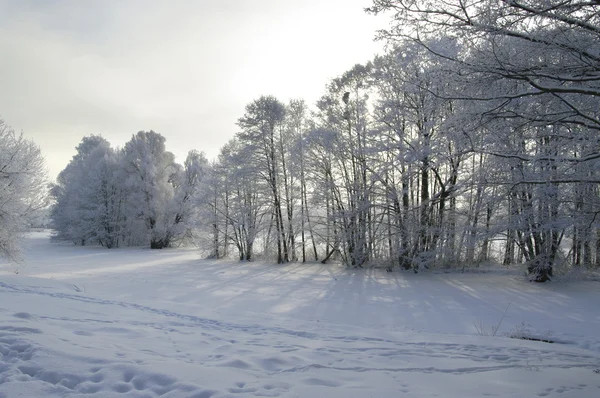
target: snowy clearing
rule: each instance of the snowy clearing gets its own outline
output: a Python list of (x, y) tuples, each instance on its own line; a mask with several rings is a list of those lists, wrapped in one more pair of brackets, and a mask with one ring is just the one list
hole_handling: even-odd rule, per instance
[[(274, 265), (201, 260), (196, 250), (103, 249), (50, 243), (47, 233), (33, 233), (26, 243), (26, 264), (0, 264), (0, 397), (277, 397), (582, 397), (600, 397), (600, 313), (600, 282), (531, 284), (515, 272), (497, 270), (484, 273), (387, 273), (383, 270), (350, 270), (334, 265), (309, 264)], [(549, 343), (508, 338), (513, 333), (554, 341)], [(506, 312), (495, 337), (490, 334)], [(488, 336), (480, 336), (476, 329), (483, 327)]]

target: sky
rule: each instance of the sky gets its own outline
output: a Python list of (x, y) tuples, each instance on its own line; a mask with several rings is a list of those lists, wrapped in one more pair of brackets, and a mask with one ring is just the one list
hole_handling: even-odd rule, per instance
[(385, 27), (385, 17), (366, 14), (363, 10), (370, 5), (370, 0), (118, 0), (19, 0), (0, 0), (0, 118), (40, 146), (45, 157), (50, 176), (54, 178), (69, 162), (82, 138), (91, 134), (100, 134), (116, 146), (121, 146), (140, 130), (153, 130), (165, 136), (167, 147), (181, 163), (190, 149), (204, 151), (210, 159), (217, 157), (220, 148), (238, 131), (235, 121), (243, 115), (245, 105), (263, 95), (274, 95), (284, 102), (294, 98), (303, 98), (311, 106), (324, 93), (327, 82), (359, 63), (364, 63), (382, 51), (383, 43), (374, 41), (376, 29)]

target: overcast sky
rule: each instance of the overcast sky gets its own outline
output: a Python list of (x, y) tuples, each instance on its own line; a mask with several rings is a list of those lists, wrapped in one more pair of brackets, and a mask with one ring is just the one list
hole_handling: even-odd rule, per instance
[(286, 102), (292, 98), (304, 98), (311, 106), (323, 92), (327, 82), (356, 64), (365, 62), (382, 49), (382, 43), (372, 41), (376, 30), (386, 23), (383, 18), (365, 14), (363, 9), (371, 4), (369, 0), (198, 0), (194, 1), (108, 0), (86, 1), (68, 0), (0, 0), (0, 117), (41, 146), (52, 178), (65, 167), (75, 152), (74, 148), (85, 135), (101, 134), (115, 146), (122, 146), (136, 131), (152, 129), (166, 137), (168, 150), (174, 152), (180, 162), (190, 148), (203, 151), (212, 159), (220, 148), (237, 130), (235, 123), (243, 114), (245, 105), (262, 95), (274, 95)]

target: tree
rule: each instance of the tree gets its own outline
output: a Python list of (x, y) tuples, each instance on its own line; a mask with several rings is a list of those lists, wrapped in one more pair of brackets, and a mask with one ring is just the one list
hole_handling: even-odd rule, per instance
[(284, 151), (280, 151), (282, 144), (281, 135), (284, 125), (286, 110), (285, 105), (272, 96), (264, 96), (247, 105), (245, 115), (239, 119), (238, 124), (242, 130), (238, 135), (239, 139), (247, 145), (247, 149), (254, 155), (253, 161), (258, 163), (261, 174), (269, 186), (272, 200), (273, 217), (275, 221), (277, 242), (277, 262), (282, 263), (290, 261), (290, 250), (288, 238), (294, 233), (286, 228), (290, 223), (285, 224), (283, 216), (281, 191), (286, 182), (287, 171), (285, 165)]
[[(251, 261), (254, 255), (257, 238), (265, 229), (264, 220), (269, 212), (272, 220), (275, 214), (272, 209), (267, 180), (264, 178), (263, 171), (255, 162), (254, 153), (242, 144), (238, 139), (234, 138), (223, 147), (219, 156), (219, 164), (213, 170), (222, 176), (219, 182), (214, 174), (212, 180), (218, 182), (212, 188), (213, 192), (205, 202), (212, 211), (213, 215), (211, 218), (213, 239), (216, 239), (213, 255), (218, 255), (218, 231), (222, 229), (225, 242), (225, 253), (230, 242), (237, 248), (240, 261)], [(217, 227), (220, 219), (223, 223), (221, 228)], [(269, 232), (264, 240), (269, 243)], [(223, 202), (219, 204), (219, 196)]]
[(118, 155), (110, 146), (107, 140), (100, 136), (91, 135), (83, 138), (81, 142), (76, 148), (77, 152), (67, 166), (59, 175), (51, 191), (55, 201), (51, 215), (53, 227), (55, 231), (55, 239), (72, 241), (76, 244), (84, 245), (89, 243), (102, 245), (108, 248), (118, 247), (122, 236), (124, 219), (123, 208), (124, 198), (119, 176), (119, 164)]
[[(306, 171), (305, 135), (310, 129), (311, 122), (308, 115), (308, 108), (306, 104), (303, 100), (291, 100), (287, 107), (287, 111), (286, 124), (288, 132), (288, 140), (291, 144), (288, 150), (290, 151), (290, 157), (294, 166), (291, 169), (296, 175), (299, 184), (300, 206), (300, 225), (301, 253), (302, 263), (306, 262), (307, 257), (306, 252), (308, 243), (306, 233), (309, 234), (314, 261), (318, 261), (318, 255), (314, 232), (312, 225), (308, 199), (309, 194), (308, 189)], [(293, 209), (293, 201), (288, 198), (288, 219), (291, 224)], [(293, 192), (296, 188), (292, 185), (286, 192)]]
[(372, 259), (374, 239), (372, 196), (372, 184), (368, 164), (368, 157), (371, 131), (369, 124), (368, 99), (371, 88), (368, 82), (371, 64), (363, 65), (358, 64), (328, 85), (326, 93), (317, 104), (318, 108), (316, 126), (318, 130), (334, 139), (325, 141), (313, 140), (326, 144), (331, 154), (330, 158), (332, 162), (326, 170), (328, 194), (328, 223), (332, 223), (331, 228), (334, 232), (334, 242), (323, 261), (327, 260), (334, 252), (339, 252), (345, 264), (354, 267), (360, 267)]
[(193, 230), (197, 221), (198, 215), (198, 199), (201, 194), (201, 191), (206, 189), (204, 185), (209, 166), (205, 154), (196, 150), (192, 150), (188, 152), (182, 168), (178, 168), (175, 174), (172, 178), (175, 191), (174, 196), (175, 216), (174, 220), (173, 233), (175, 240), (179, 239), (183, 237), (193, 238)]
[(199, 231), (199, 235), (197, 239), (199, 246), (203, 248), (208, 247), (208, 257), (217, 259), (228, 256), (229, 234), (229, 194), (227, 177), (220, 162), (214, 161), (207, 166), (203, 180), (203, 188), (196, 199), (194, 204), (196, 208), (197, 224)]
[(123, 165), (126, 178), (125, 187), (127, 198), (127, 207), (126, 216), (135, 223), (130, 225), (133, 236), (138, 235), (148, 243), (152, 249), (161, 249), (169, 246), (176, 233), (174, 228), (177, 223), (177, 210), (174, 204), (174, 193), (173, 178), (177, 171), (173, 154), (165, 150), (165, 137), (153, 131), (146, 132), (140, 131), (126, 144), (123, 150)]
[(459, 171), (463, 156), (456, 134), (447, 124), (448, 117), (453, 111), (453, 102), (437, 95), (445, 84), (445, 65), (418, 46), (410, 43), (396, 48), (387, 54), (375, 59), (373, 75), (379, 96), (375, 109), (381, 137), (377, 142), (376, 150), (379, 155), (376, 176), (385, 189), (385, 210), (388, 221), (388, 241), (391, 256), (396, 258), (399, 266), (417, 270), (420, 264), (427, 266), (442, 262), (448, 263), (453, 260), (455, 253), (456, 202)]
[(19, 242), (30, 227), (30, 223), (39, 211), (47, 206), (47, 177), (43, 158), (39, 148), (33, 141), (25, 139), (23, 134), (18, 134), (0, 118), (0, 256), (16, 259), (20, 256)]

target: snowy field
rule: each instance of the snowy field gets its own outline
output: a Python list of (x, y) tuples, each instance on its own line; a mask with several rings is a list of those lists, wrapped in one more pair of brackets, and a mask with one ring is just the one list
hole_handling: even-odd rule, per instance
[[(531, 284), (515, 272), (492, 271), (484, 273), (387, 273), (381, 270), (350, 270), (334, 265), (304, 264), (275, 265), (201, 260), (196, 250), (101, 249), (49, 243), (48, 233), (35, 233), (27, 240), (25, 264), (0, 264), (0, 398), (27, 397), (334, 397), (346, 398), (423, 397), (600, 397), (600, 298), (600, 282), (586, 281)], [(509, 338), (515, 334), (537, 337), (554, 343)], [(490, 335), (506, 311), (495, 337)]]

